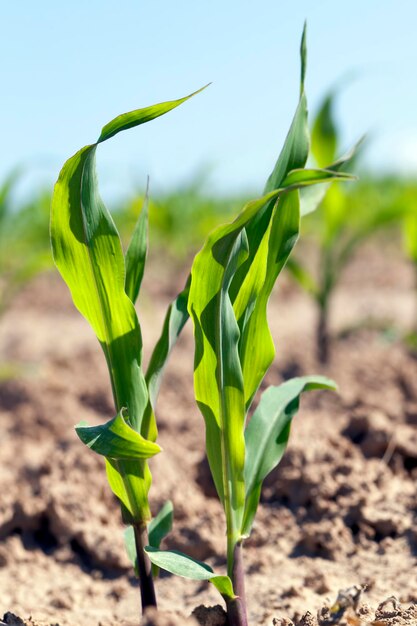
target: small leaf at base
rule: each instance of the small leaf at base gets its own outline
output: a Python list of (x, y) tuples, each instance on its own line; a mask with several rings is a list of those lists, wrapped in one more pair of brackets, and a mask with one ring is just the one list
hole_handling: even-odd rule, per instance
[(171, 550), (163, 551), (147, 546), (145, 550), (153, 564), (173, 574), (183, 577), (195, 580), (206, 580), (212, 583), (216, 587), (223, 597), (233, 599), (235, 596), (232, 583), (228, 576), (216, 575), (211, 568), (211, 567), (204, 563), (191, 558), (184, 554), (177, 551)]

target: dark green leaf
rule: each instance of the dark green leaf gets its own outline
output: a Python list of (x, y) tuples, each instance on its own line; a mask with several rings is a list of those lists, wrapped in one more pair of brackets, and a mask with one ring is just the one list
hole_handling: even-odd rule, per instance
[(148, 527), (149, 541), (150, 546), (154, 548), (159, 548), (162, 540), (172, 529), (173, 521), (173, 505), (171, 501), (167, 501), (163, 506), (155, 517), (151, 521)]
[(149, 194), (149, 179), (142, 208), (140, 213), (125, 256), (126, 271), (125, 284), (125, 289), (126, 293), (132, 302), (135, 303), (138, 297), (144, 273), (148, 244), (148, 216)]
[[(87, 146), (66, 162), (56, 184), (52, 201), (51, 232), (54, 260), (71, 291), (74, 303), (91, 324), (99, 340), (105, 354), (112, 380), (112, 384), (117, 410), (126, 407), (131, 426), (140, 433), (141, 423), (148, 398), (145, 380), (141, 367), (142, 339), (136, 312), (124, 289), (125, 264), (120, 239), (111, 217), (99, 196), (95, 170), (95, 146)], [(148, 433), (142, 433), (148, 439)]]
[(310, 376), (290, 380), (277, 387), (270, 387), (263, 393), (261, 400), (250, 421), (245, 431), (246, 455), (245, 464), (246, 505), (242, 533), (247, 536), (250, 531), (259, 501), (260, 492), (263, 480), (279, 463), (284, 453), (289, 436), (291, 421), (298, 410), (300, 393), (314, 389), (336, 389), (335, 383), (329, 379), (321, 376)]
[(303, 167), (307, 160), (309, 148), (309, 133), (307, 117), (307, 102), (304, 90), (304, 85), (307, 59), (306, 36), (306, 23), (304, 26), (300, 49), (301, 63), (300, 98), (293, 120), (282, 150), (279, 156), (273, 171), (267, 181), (264, 191), (265, 194), (280, 187), (285, 177), (291, 170)]
[(189, 290), (190, 276), (183, 290), (170, 305), (167, 311), (161, 335), (153, 351), (146, 373), (146, 379), (148, 387), (151, 407), (155, 407), (156, 402), (164, 369), (171, 351), (175, 344), (183, 328), (189, 317), (187, 306)]

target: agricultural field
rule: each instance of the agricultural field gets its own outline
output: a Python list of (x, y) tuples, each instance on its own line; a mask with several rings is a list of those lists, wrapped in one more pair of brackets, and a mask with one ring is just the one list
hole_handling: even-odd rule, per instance
[[(339, 393), (306, 394), (293, 426), (288, 451), (277, 471), (268, 478), (252, 536), (246, 545), (247, 593), (253, 623), (270, 624), (273, 617), (294, 617), (332, 605), (339, 590), (355, 584), (367, 586), (362, 603), (374, 608), (393, 594), (407, 607), (417, 601), (414, 572), (416, 555), (416, 471), (417, 361), (400, 337), (413, 327), (416, 308), (413, 269), (400, 252), (398, 232), (390, 232), (362, 247), (345, 271), (334, 298), (331, 320), (332, 340), (329, 364), (318, 364), (315, 347), (316, 311), (312, 300), (286, 274), (273, 296), (269, 313), (278, 355), (266, 381), (275, 385), (290, 377), (322, 372), (338, 382)], [(113, 416), (113, 402), (102, 353), (86, 322), (75, 311), (64, 284), (56, 274), (50, 271), (26, 285), (3, 315), (0, 328), (2, 363), (13, 363), (19, 374), (1, 382), (2, 463), (0, 476), (2, 497), (0, 563), (1, 609), (45, 623), (96, 625), (135, 622), (138, 611), (138, 589), (125, 553), (118, 506), (108, 487), (101, 459), (84, 450), (72, 426), (82, 418), (95, 425)], [(165, 541), (166, 548), (181, 550), (220, 569), (224, 568), (224, 521), (205, 460), (202, 421), (193, 399), (192, 380), (193, 361), (191, 328), (187, 326), (172, 356), (158, 406), (159, 440), (164, 452), (152, 460), (154, 512), (169, 498), (174, 502), (174, 528)], [(187, 266), (179, 264), (168, 274), (162, 250), (149, 258), (139, 309), (146, 355), (157, 338), (166, 308), (186, 279)], [(220, 604), (212, 586), (165, 575), (156, 582), (160, 608), (187, 615), (198, 605)]]
[(366, 173), (360, 162), (367, 141), (361, 139), (345, 154), (333, 113), (335, 91), (328, 93), (310, 122), (305, 91), (306, 47), (305, 29), (301, 38), (299, 96), (289, 132), (262, 191), (226, 197), (208, 193), (199, 179), (163, 195), (148, 188), (139, 196), (108, 211), (100, 197), (95, 162), (96, 152), (116, 135), (166, 115), (203, 91), (117, 116), (103, 127), (96, 142), (85, 146), (64, 162), (55, 186), (27, 204), (15, 205), (13, 192), (20, 171), (14, 171), (0, 188), (0, 430), (1, 434), (0, 507), (0, 626), (112, 626), (198, 624), (205, 626), (402, 626), (417, 625), (417, 183), (411, 178)]

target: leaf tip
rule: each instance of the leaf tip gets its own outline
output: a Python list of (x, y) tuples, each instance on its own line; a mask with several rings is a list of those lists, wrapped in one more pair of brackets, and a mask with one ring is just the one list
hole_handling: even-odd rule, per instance
[(300, 48), (301, 66), (301, 92), (303, 92), (305, 79), (307, 59), (307, 20), (305, 19), (303, 28)]

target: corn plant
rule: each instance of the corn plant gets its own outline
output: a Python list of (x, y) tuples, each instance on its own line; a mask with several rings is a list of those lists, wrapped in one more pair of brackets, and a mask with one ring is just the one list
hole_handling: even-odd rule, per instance
[(252, 411), (254, 397), (276, 353), (267, 320), (267, 305), (272, 289), (298, 238), (300, 217), (299, 188), (351, 177), (334, 169), (305, 169), (309, 146), (306, 98), (304, 88), (306, 49), (304, 31), (301, 46), (301, 83), (299, 104), (283, 148), (261, 198), (249, 202), (235, 220), (216, 229), (209, 237), (193, 262), (187, 308), (194, 324), (195, 348), (194, 383), (196, 400), (205, 422), (207, 455), (215, 486), (225, 513), (227, 544), (227, 575), (217, 574), (208, 566), (175, 551), (163, 551), (148, 546), (147, 551), (154, 564), (176, 574), (213, 583), (225, 600), (230, 626), (243, 626), (247, 625), (242, 548), (244, 540), (250, 535), (259, 502), (263, 480), (280, 462), (288, 441), (292, 419), (297, 411), (301, 393), (313, 389), (335, 389), (334, 383), (327, 378), (316, 376), (292, 379), (279, 386), (271, 386), (263, 394), (256, 409)]
[(165, 508), (149, 528), (151, 517), (148, 495), (151, 484), (151, 475), (147, 460), (161, 450), (156, 442), (157, 429), (154, 411), (163, 369), (171, 349), (187, 318), (186, 305), (188, 286), (169, 307), (160, 339), (155, 347), (146, 373), (142, 365), (142, 341), (141, 330), (134, 305), (140, 291), (147, 251), (147, 202), (143, 207), (124, 256), (119, 235), (111, 216), (99, 196), (95, 166), (96, 147), (121, 131), (150, 121), (170, 111), (184, 102), (191, 96), (164, 103), (120, 115), (104, 126), (97, 142), (82, 148), (64, 164), (54, 190), (51, 213), (51, 237), (54, 260), (71, 293), (75, 305), (92, 326), (103, 350), (108, 366), (117, 416), (100, 426), (89, 426), (84, 423), (77, 424), (76, 431), (82, 442), (105, 459), (107, 477), (111, 488), (120, 501), (124, 523), (133, 527), (135, 553), (133, 557), (140, 580), (142, 607), (156, 606), (155, 594), (150, 561), (142, 548), (150, 542), (158, 547), (162, 536), (169, 527), (170, 508)]
[[(414, 278), (414, 288), (417, 293), (417, 188), (415, 182), (403, 181), (398, 190), (397, 195), (398, 212), (402, 217), (403, 243), (403, 247), (407, 258), (411, 264)], [(406, 342), (415, 353), (417, 346), (417, 314), (415, 314), (414, 322), (410, 331), (406, 337)]]
[[(322, 363), (328, 363), (330, 342), (329, 329), (329, 315), (332, 297), (346, 267), (361, 244), (367, 239), (381, 229), (398, 221), (398, 212), (396, 207), (379, 193), (378, 186), (365, 182), (348, 189), (344, 186), (336, 184), (329, 187), (324, 186), (320, 189), (306, 190), (302, 195), (302, 214), (306, 215), (319, 205), (319, 210), (306, 219), (306, 225), (316, 242), (319, 256), (318, 273), (314, 272), (308, 264), (303, 262), (300, 257), (290, 259), (287, 267), (295, 279), (314, 300), (318, 311), (318, 319), (316, 329), (316, 348), (318, 360)], [(312, 126), (312, 153), (316, 164), (320, 167), (335, 159), (339, 151), (340, 135), (334, 117), (334, 105), (337, 92), (333, 90), (324, 99), (319, 109)], [(354, 171), (357, 159), (363, 147), (363, 140), (360, 140), (353, 149), (339, 159), (332, 167)]]

